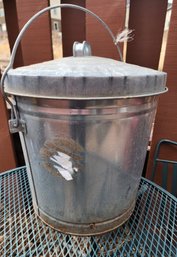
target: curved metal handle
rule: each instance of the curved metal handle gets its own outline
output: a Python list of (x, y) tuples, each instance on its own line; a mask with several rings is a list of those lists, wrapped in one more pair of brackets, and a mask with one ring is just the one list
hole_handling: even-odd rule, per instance
[(44, 13), (50, 10), (57, 8), (69, 8), (78, 9), (83, 11), (93, 16), (103, 25), (110, 35), (112, 39), (114, 44), (116, 45), (121, 61), (123, 61), (122, 53), (121, 52), (120, 48), (116, 42), (116, 39), (113, 33), (107, 24), (97, 15), (91, 11), (83, 7), (77, 5), (67, 4), (61, 4), (59, 5), (58, 5), (47, 7), (38, 12), (33, 16), (31, 18), (24, 26), (20, 32), (15, 42), (14, 46), (12, 50), (10, 61), (3, 74), (1, 80), (1, 90), (3, 95), (5, 94), (4, 91), (4, 81), (8, 71), (13, 67), (15, 57), (18, 46), (25, 32), (28, 28), (33, 22), (36, 19)]
[(4, 90), (4, 84), (5, 78), (8, 72), (13, 66), (17, 49), (20, 42), (25, 32), (28, 28), (33, 22), (36, 19), (44, 13), (50, 10), (57, 8), (68, 8), (78, 9), (83, 11), (93, 16), (103, 25), (110, 35), (112, 39), (114, 44), (116, 45), (121, 61), (123, 61), (123, 59), (121, 51), (116, 41), (116, 39), (113, 33), (107, 24), (97, 15), (91, 11), (87, 9), (77, 5), (67, 4), (62, 4), (58, 5), (47, 7), (38, 12), (33, 16), (31, 18), (24, 26), (20, 32), (17, 38), (13, 47), (10, 59), (10, 61), (3, 74), (1, 80), (1, 91), (4, 98), (9, 104), (11, 106), (12, 114), (11, 113), (12, 126), (15, 131), (16, 132), (22, 124), (20, 121), (17, 109), (16, 110), (16, 105), (11, 101), (5, 93)]

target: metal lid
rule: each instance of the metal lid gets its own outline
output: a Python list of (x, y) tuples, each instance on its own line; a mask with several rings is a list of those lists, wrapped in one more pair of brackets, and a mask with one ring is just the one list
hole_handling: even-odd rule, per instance
[(122, 98), (152, 95), (163, 93), (165, 91), (166, 77), (166, 73), (147, 68), (121, 62), (112, 59), (90, 56), (88, 57), (69, 57), (58, 60), (55, 60), (33, 65), (9, 70), (5, 81), (5, 92), (14, 95), (45, 98), (82, 99), (89, 98), (93, 99), (102, 98)]

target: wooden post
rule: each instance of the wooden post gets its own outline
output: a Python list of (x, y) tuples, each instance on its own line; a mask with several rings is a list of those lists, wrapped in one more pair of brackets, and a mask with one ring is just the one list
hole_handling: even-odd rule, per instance
[[(52, 43), (51, 34), (50, 13), (48, 12), (37, 19), (31, 26), (25, 34), (21, 42), (19, 47), (19, 51), (16, 58), (16, 66), (28, 65), (31, 64), (49, 60), (53, 59)], [(36, 13), (49, 5), (49, 0), (29, 0), (31, 1), (21, 0), (16, 1), (4, 0), (5, 15), (10, 46), (11, 50), (12, 49), (15, 39), (22, 28), (27, 21)]]
[[(62, 33), (63, 51), (63, 55), (64, 57), (68, 56), (72, 56), (72, 48), (74, 41), (78, 41), (81, 42), (85, 40), (86, 39), (85, 30), (85, 25), (86, 27), (85, 20), (85, 13), (82, 11), (69, 8), (63, 9), (61, 9), (61, 17)], [(85, 0), (61, 0), (61, 3), (75, 4), (80, 6), (85, 7)]]
[(16, 167), (16, 162), (13, 147), (10, 132), (9, 134), (8, 119), (8, 115), (4, 101), (2, 96), (0, 92), (0, 110), (1, 114), (0, 131), (0, 172), (7, 171), (5, 170), (11, 169)]
[[(49, 60), (53, 58), (52, 44), (51, 35), (50, 14), (46, 12), (46, 14), (42, 16), (29, 28), (19, 46), (16, 56), (15, 63), (14, 67), (22, 66)], [(11, 51), (14, 44), (16, 38), (23, 26), (35, 13), (49, 5), (49, 0), (30, 0), (32, 1), (20, 0), (16, 1), (4, 0), (5, 17), (10, 47)], [(0, 171), (6, 170), (15, 167), (16, 165), (11, 138), (9, 131), (7, 122), (8, 118), (4, 102), (0, 95), (0, 109), (1, 113), (0, 134)], [(19, 149), (19, 146), (13, 146), (18, 149)]]
[[(98, 15), (106, 22), (113, 32), (115, 36), (119, 32), (125, 27), (126, 0), (118, 0), (120, 1), (114, 0), (110, 1), (106, 0), (99, 1), (91, 0), (87, 0), (86, 3), (86, 8), (87, 8), (94, 12)], [(111, 58), (115, 59), (119, 59), (119, 55), (109, 34), (108, 33), (98, 21), (93, 17), (87, 14), (86, 19), (86, 40), (91, 44), (93, 52), (93, 55)]]
[[(12, 50), (14, 43), (19, 32), (18, 16), (17, 14), (16, 1), (4, 0), (3, 1), (3, 3), (4, 7), (6, 24), (8, 37), (10, 48)], [(21, 44), (20, 44), (17, 50), (14, 66), (14, 67), (18, 67), (23, 65), (24, 64), (23, 61), (22, 53)]]
[[(153, 136), (147, 173), (147, 177), (150, 177), (151, 172), (152, 168), (152, 164), (153, 160), (155, 147), (157, 143), (160, 139), (165, 138), (172, 140), (177, 141), (177, 71), (177, 39), (176, 41), (177, 35), (177, 0), (174, 0), (173, 4), (171, 21), (168, 39), (165, 59), (164, 66), (164, 71), (167, 72), (167, 85), (169, 89), (168, 93), (165, 94), (160, 97), (155, 123)], [(173, 152), (166, 148), (164, 153), (166, 158), (171, 158), (169, 159), (177, 160), (177, 153)], [(157, 181), (161, 180), (158, 174)]]
[[(63, 56), (72, 56), (72, 50), (73, 42), (76, 41), (83, 42), (81, 41), (87, 40), (91, 45), (93, 51), (93, 55), (101, 56), (110, 58), (119, 59), (119, 55), (109, 34), (97, 20), (93, 17), (81, 11), (72, 9), (61, 9), (62, 25), (62, 29), (63, 51)], [(119, 32), (124, 28), (125, 20), (125, 1), (123, 0), (118, 1), (114, 0), (113, 1), (103, 0), (101, 2), (96, 2), (93, 0), (62, 0), (61, 3), (65, 3), (76, 4), (89, 9), (94, 12), (102, 18), (110, 27), (115, 35)]]
[(134, 40), (128, 43), (127, 52), (127, 59), (126, 59), (128, 63), (136, 64), (147, 67), (151, 68), (158, 69), (160, 54), (163, 35), (164, 30), (164, 26), (167, 8), (168, 0), (130, 0), (130, 11), (129, 24), (129, 28), (134, 30)]

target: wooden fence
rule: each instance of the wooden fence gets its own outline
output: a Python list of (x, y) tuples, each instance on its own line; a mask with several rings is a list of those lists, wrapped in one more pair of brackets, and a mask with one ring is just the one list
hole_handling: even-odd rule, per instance
[[(129, 28), (134, 29), (134, 40), (128, 43), (127, 48), (126, 61), (131, 63), (156, 69), (158, 69), (163, 38), (165, 21), (168, 4), (168, 0), (130, 0), (129, 17)], [(152, 166), (152, 162), (155, 146), (158, 140), (162, 138), (166, 138), (177, 141), (177, 40), (177, 0), (173, 0), (172, 13), (163, 70), (168, 73), (168, 77), (167, 84), (170, 92), (160, 97), (159, 105), (154, 126), (154, 131), (148, 165), (147, 176), (149, 176)], [(95, 20), (81, 12), (77, 10), (69, 9), (63, 9), (61, 13), (62, 19), (63, 56), (67, 56), (72, 55), (72, 47), (73, 41), (79, 41), (88, 40), (92, 46), (94, 55), (109, 57), (117, 59), (117, 54), (111, 40), (107, 34)], [(46, 60), (51, 60), (53, 57), (51, 36), (50, 15), (46, 14), (32, 25), (30, 29), (26, 34), (20, 45), (15, 62), (15, 67), (36, 63)], [(49, 0), (20, 0), (16, 1), (4, 0), (4, 5), (9, 41), (11, 50), (17, 35), (24, 24), (34, 13), (49, 5)], [(101, 17), (111, 28), (115, 34), (124, 28), (127, 10), (125, 0), (103, 0), (99, 1), (91, 0), (62, 0), (61, 3), (68, 3), (77, 4), (87, 8), (93, 11)], [(7, 128), (3, 129), (1, 125), (0, 130), (1, 145), (0, 150), (0, 156), (8, 156), (8, 161), (0, 161), (0, 170), (2, 171), (6, 169), (15, 167), (13, 148)], [(4, 114), (1, 119), (1, 122), (7, 124), (7, 119)], [(0, 104), (1, 112), (4, 112), (4, 104)], [(168, 150), (166, 154), (168, 157)]]

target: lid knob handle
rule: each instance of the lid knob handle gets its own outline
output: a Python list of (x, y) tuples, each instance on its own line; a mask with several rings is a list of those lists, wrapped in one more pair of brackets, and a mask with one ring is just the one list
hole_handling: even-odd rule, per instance
[(81, 43), (76, 41), (75, 43), (74, 41), (73, 48), (73, 56), (76, 57), (87, 56), (91, 56), (92, 54), (92, 52), (90, 44), (88, 42), (84, 41)]

